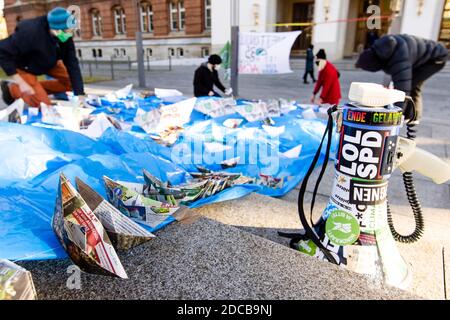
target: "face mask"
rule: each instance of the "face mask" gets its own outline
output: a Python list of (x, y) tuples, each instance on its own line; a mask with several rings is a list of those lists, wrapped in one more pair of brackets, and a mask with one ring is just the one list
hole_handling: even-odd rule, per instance
[(214, 66), (215, 70), (218, 70), (216, 71), (220, 70), (221, 66), (222, 65), (216, 65)]
[(316, 62), (317, 67), (318, 65), (318, 70), (320, 71), (324, 69), (326, 65), (327, 61), (322, 59), (318, 59)]
[(73, 35), (71, 33), (63, 32), (65, 31), (61, 31), (55, 36), (57, 37), (59, 41), (63, 43), (69, 40)]

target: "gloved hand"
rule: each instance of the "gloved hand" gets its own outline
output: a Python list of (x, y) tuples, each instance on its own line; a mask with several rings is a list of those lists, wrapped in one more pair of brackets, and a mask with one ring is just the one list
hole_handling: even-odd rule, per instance
[(233, 89), (231, 88), (229, 88), (225, 90), (225, 95), (229, 95), (228, 96), (232, 95), (233, 91)]

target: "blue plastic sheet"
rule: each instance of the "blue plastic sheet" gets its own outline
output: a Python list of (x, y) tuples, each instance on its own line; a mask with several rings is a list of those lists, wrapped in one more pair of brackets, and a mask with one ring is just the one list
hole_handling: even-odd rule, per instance
[[(184, 133), (173, 146), (168, 147), (157, 144), (146, 134), (133, 128), (129, 133), (110, 128), (96, 141), (81, 134), (57, 128), (36, 127), (29, 124), (39, 124), (40, 117), (30, 118), (27, 126), (0, 122), (0, 167), (0, 257), (12, 260), (51, 259), (67, 257), (53, 233), (51, 224), (60, 175), (62, 171), (73, 183), (75, 177), (79, 177), (106, 198), (102, 180), (103, 175), (115, 180), (144, 183), (142, 173), (144, 168), (163, 181), (170, 181), (174, 186), (190, 180), (188, 172), (197, 171), (197, 165), (216, 171), (236, 172), (256, 179), (257, 184), (236, 186), (213, 196), (193, 203), (190, 207), (198, 207), (207, 204), (239, 198), (253, 192), (274, 196), (282, 196), (294, 188), (304, 177), (325, 130), (325, 121), (317, 119), (307, 120), (302, 118), (302, 109), (297, 109), (282, 117), (274, 118), (275, 126), (284, 126), (285, 130), (275, 139), (262, 129), (262, 121), (249, 123), (238, 113), (219, 118), (212, 119), (196, 111), (192, 113), (190, 123), (186, 124)], [(131, 124), (138, 109), (125, 107), (123, 103), (102, 100), (95, 113), (105, 112)], [(170, 104), (154, 97), (137, 100), (137, 105), (147, 111), (157, 107), (162, 103)], [(225, 169), (217, 159), (229, 159), (237, 155), (242, 158), (235, 167)], [(227, 119), (240, 119), (243, 123), (236, 129), (228, 129), (222, 123)], [(299, 157), (288, 157), (283, 154), (301, 144), (301, 151)], [(207, 146), (211, 143), (227, 146), (228, 150), (209, 152)], [(260, 156), (262, 152), (251, 148), (252, 144), (263, 147), (264, 157)], [(333, 148), (338, 144), (334, 137)]]

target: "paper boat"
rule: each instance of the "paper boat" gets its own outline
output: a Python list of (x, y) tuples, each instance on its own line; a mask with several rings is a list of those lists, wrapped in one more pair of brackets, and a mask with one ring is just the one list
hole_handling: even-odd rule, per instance
[(24, 101), (21, 99), (17, 99), (17, 100), (6, 108), (0, 111), (0, 122), (22, 123), (21, 117), (23, 113), (24, 107)]
[(62, 245), (73, 262), (85, 272), (119, 277), (122, 278), (128, 278), (124, 269), (103, 225), (89, 207), (85, 201), (63, 174), (61, 174), (58, 192), (52, 226)]
[(80, 179), (76, 178), (76, 184), (78, 191), (89, 207), (100, 221), (106, 230), (111, 242), (116, 249), (121, 250), (128, 250), (155, 238), (155, 236), (124, 215), (94, 190)]
[(146, 225), (154, 229), (155, 228), (162, 224), (184, 219), (189, 212), (189, 209), (181, 206), (158, 201), (143, 195), (148, 187), (144, 185), (140, 184), (121, 182), (114, 181), (105, 176), (103, 177), (108, 199), (112, 204), (124, 214), (135, 221)]
[(0, 259), (0, 300), (36, 300), (36, 293), (31, 274), (30, 272), (14, 263), (8, 260)]

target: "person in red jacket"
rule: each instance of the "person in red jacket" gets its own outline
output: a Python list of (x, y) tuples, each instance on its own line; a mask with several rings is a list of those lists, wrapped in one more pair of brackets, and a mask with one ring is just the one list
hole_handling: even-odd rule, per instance
[[(334, 65), (327, 60), (326, 55), (324, 49), (320, 49), (316, 56), (316, 63), (319, 70), (319, 74), (317, 82), (314, 90), (313, 95), (310, 100), (312, 104), (316, 103), (320, 105), (324, 104), (328, 104), (337, 105), (341, 98), (341, 91), (339, 79), (339, 73)], [(322, 87), (320, 97), (316, 102), (316, 96)]]

